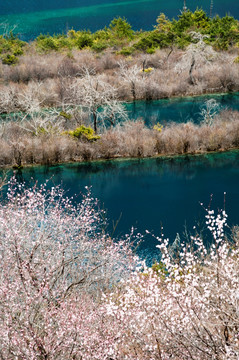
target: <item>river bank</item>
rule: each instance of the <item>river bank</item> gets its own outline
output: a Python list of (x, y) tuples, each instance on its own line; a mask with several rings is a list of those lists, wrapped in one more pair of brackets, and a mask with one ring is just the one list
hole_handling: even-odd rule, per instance
[(205, 121), (199, 124), (195, 124), (191, 122), (183, 123), (169, 123), (163, 127), (159, 124), (150, 128), (145, 126), (144, 121), (127, 121), (114, 127), (105, 130), (95, 138), (87, 138), (84, 132), (87, 128), (83, 127), (83, 131), (79, 136), (75, 136), (70, 132), (64, 131), (64, 125), (62, 122), (60, 128), (50, 128), (48, 132), (40, 129), (38, 134), (34, 133), (31, 127), (31, 123), (25, 123), (9, 122), (4, 124), (1, 129), (0, 145), (2, 150), (0, 156), (0, 163), (1, 167), (9, 167), (13, 166), (17, 168), (22, 166), (39, 164), (50, 165), (59, 163), (78, 162), (102, 159), (129, 158), (141, 158), (170, 155), (187, 154), (200, 154), (208, 152), (223, 151), (231, 149), (237, 149), (239, 145), (239, 112), (226, 110), (216, 116), (210, 124)]

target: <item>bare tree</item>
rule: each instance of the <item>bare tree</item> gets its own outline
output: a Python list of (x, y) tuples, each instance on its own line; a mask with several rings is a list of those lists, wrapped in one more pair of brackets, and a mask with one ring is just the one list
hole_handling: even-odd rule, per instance
[(204, 106), (202, 106), (200, 113), (201, 116), (203, 120), (202, 120), (204, 124), (211, 126), (215, 117), (218, 113), (220, 109), (220, 104), (214, 99), (210, 99), (206, 101)]
[(202, 65), (202, 64), (209, 63), (216, 57), (216, 53), (211, 46), (207, 45), (204, 40), (209, 36), (196, 32), (191, 32), (192, 38), (198, 42), (189, 45), (185, 53), (182, 57), (180, 62), (176, 65), (175, 69), (179, 74), (184, 70), (188, 69), (189, 73), (189, 80), (190, 84), (195, 85), (196, 81), (193, 75), (194, 69)]
[(86, 68), (84, 78), (77, 79), (71, 84), (70, 89), (70, 98), (66, 100), (69, 106), (78, 106), (86, 109), (93, 118), (94, 130), (97, 134), (98, 126), (101, 122), (105, 127), (105, 123), (108, 123), (113, 126), (118, 118), (122, 120), (127, 119), (127, 114), (124, 107), (121, 102), (117, 101), (117, 90), (112, 86), (103, 80), (101, 76), (92, 75)]
[[(121, 61), (117, 64), (119, 64), (120, 70), (120, 75), (122, 79), (125, 83), (130, 85), (130, 89), (133, 100), (134, 101), (136, 100), (137, 96), (136, 92), (136, 88), (139, 82), (141, 82), (145, 79), (141, 76), (141, 69), (137, 64), (130, 67), (128, 63), (124, 61)], [(143, 71), (144, 69), (144, 62), (143, 64)]]

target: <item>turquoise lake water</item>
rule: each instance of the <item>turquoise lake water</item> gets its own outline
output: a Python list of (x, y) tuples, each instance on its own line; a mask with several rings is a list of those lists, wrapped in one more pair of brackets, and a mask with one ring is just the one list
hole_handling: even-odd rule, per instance
[[(99, 199), (100, 206), (107, 210), (107, 216), (109, 220), (109, 231), (112, 232), (113, 224), (120, 218), (115, 234), (119, 236), (128, 232), (133, 225), (142, 233), (147, 229), (158, 235), (163, 224), (165, 236), (169, 237), (172, 243), (178, 232), (182, 237), (185, 229), (190, 232), (195, 224), (200, 223), (200, 230), (205, 226), (205, 210), (198, 204), (202, 201), (206, 207), (210, 199), (210, 195), (214, 193), (212, 205), (214, 209), (223, 207), (223, 195), (226, 191), (226, 209), (229, 215), (229, 225), (239, 224), (238, 206), (239, 202), (239, 151), (232, 152), (197, 156), (185, 156), (161, 159), (121, 160), (74, 164), (62, 165), (50, 167), (37, 167), (27, 168), (17, 173), (19, 181), (25, 181), (32, 184), (36, 181), (41, 183), (50, 178), (52, 184), (61, 184), (70, 196), (76, 195), (76, 201), (80, 201), (85, 186), (92, 186), (92, 194)], [(200, 110), (204, 105), (206, 100), (215, 99), (220, 105), (221, 109), (239, 109), (239, 93), (232, 94), (213, 95), (146, 102), (141, 101), (127, 104), (130, 118), (143, 118), (148, 125), (158, 122), (163, 123), (169, 121), (184, 121), (192, 120), (196, 122), (201, 121)], [(141, 247), (141, 252), (149, 254), (155, 258), (157, 254), (155, 238), (147, 236)]]
[[(177, 17), (183, 7), (183, 0), (170, 0), (166, 1), (160, 0), (115, 0), (111, 1), (105, 0), (40, 0), (36, 1), (30, 0), (4, 0), (0, 2), (0, 24), (3, 23), (9, 24), (10, 28), (16, 24), (16, 30), (24, 40), (31, 40), (41, 33), (58, 33), (65, 32), (72, 27), (76, 29), (89, 29), (93, 31), (108, 25), (111, 20), (117, 16), (125, 16), (134, 29), (140, 29), (149, 30), (156, 22), (156, 18), (162, 11), (170, 18)], [(218, 15), (223, 16), (227, 13), (239, 19), (239, 9), (238, 2), (234, 0), (222, 1), (224, 0), (213, 0), (213, 15), (220, 14)], [(186, 5), (191, 11), (201, 7), (209, 14), (211, 0), (187, 0)]]
[[(19, 181), (25, 181), (29, 184), (34, 184), (36, 180), (41, 183), (47, 179), (51, 179), (50, 184), (61, 184), (67, 192), (68, 196), (74, 196), (76, 201), (80, 201), (85, 186), (91, 186), (93, 196), (98, 198), (101, 208), (107, 209), (107, 215), (110, 233), (114, 224), (119, 218), (120, 220), (115, 232), (117, 236), (129, 232), (131, 226), (136, 227), (139, 232), (143, 233), (146, 229), (160, 236), (160, 229), (163, 225), (165, 236), (170, 238), (171, 243), (175, 238), (178, 232), (182, 238), (185, 228), (190, 233), (195, 225), (201, 230), (205, 227), (205, 211), (200, 204), (202, 202), (206, 208), (209, 203), (211, 194), (213, 194), (212, 208), (216, 210), (224, 207), (224, 192), (226, 192), (226, 210), (229, 216), (229, 225), (231, 226), (239, 223), (239, 215), (238, 211), (239, 197), (239, 151), (230, 151), (232, 152), (195, 156), (182, 156), (171, 158), (120, 160), (62, 165), (50, 167), (34, 167), (24, 169), (16, 174)], [(148, 235), (140, 248), (140, 253), (156, 258), (158, 253), (156, 247), (157, 241)]]
[(232, 93), (230, 94), (221, 94), (207, 95), (192, 97), (175, 98), (152, 101), (138, 101), (134, 103), (125, 104), (130, 119), (143, 119), (145, 123), (150, 126), (158, 122), (164, 124), (169, 121), (182, 122), (192, 121), (198, 123), (202, 120), (201, 111), (206, 105), (206, 101), (213, 99), (219, 104), (218, 112), (227, 109), (235, 110), (239, 111), (239, 93)]
[[(201, 110), (205, 107), (208, 100), (214, 99), (219, 106), (218, 113), (226, 109), (239, 111), (239, 92), (236, 93), (206, 95), (200, 96), (165, 99), (150, 101), (138, 101), (125, 104), (129, 119), (135, 120), (139, 119), (144, 121), (146, 125), (150, 127), (158, 122), (163, 125), (172, 121), (177, 123), (191, 121), (198, 124), (202, 119)], [(5, 120), (6, 114), (0, 115), (0, 119)]]

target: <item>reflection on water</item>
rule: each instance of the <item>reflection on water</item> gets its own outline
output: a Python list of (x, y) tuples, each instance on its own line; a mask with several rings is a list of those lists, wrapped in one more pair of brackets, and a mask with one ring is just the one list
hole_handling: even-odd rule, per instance
[[(213, 98), (219, 105), (219, 112), (226, 109), (239, 111), (239, 94), (237, 91), (236, 93), (207, 95), (201, 96), (166, 99), (151, 101), (138, 101), (125, 104), (129, 119), (135, 120), (139, 119), (143, 120), (146, 125), (150, 127), (158, 122), (163, 125), (172, 121), (177, 123), (191, 121), (195, 123), (200, 123), (202, 120), (201, 111), (206, 105), (206, 101)], [(18, 113), (11, 113), (10, 120), (17, 121), (18, 117)], [(6, 120), (6, 119), (6, 114), (0, 114), (0, 120)], [(7, 118), (9, 120), (9, 115), (8, 113)], [(42, 113), (45, 114), (46, 110)]]
[(129, 118), (135, 119), (140, 118), (148, 125), (154, 124), (158, 122), (164, 125), (167, 121), (182, 122), (192, 121), (198, 123), (203, 119), (200, 113), (202, 108), (205, 107), (205, 102), (210, 99), (215, 99), (220, 106), (218, 110), (230, 109), (239, 111), (239, 93), (233, 93), (231, 94), (218, 94), (190, 97), (177, 98), (149, 101), (138, 101), (134, 103), (130, 103), (126, 105), (126, 109), (128, 110)]
[[(75, 196), (76, 201), (80, 201), (85, 186), (91, 186), (93, 195), (99, 199), (101, 207), (107, 208), (107, 216), (109, 220), (109, 228), (112, 232), (112, 224), (120, 218), (116, 231), (118, 236), (129, 231), (132, 225), (143, 233), (146, 229), (160, 236), (160, 229), (163, 224), (165, 236), (173, 241), (177, 233), (183, 234), (186, 228), (190, 232), (195, 224), (204, 224), (205, 211), (198, 203), (202, 202), (207, 206), (209, 202), (211, 193), (213, 196), (212, 208), (223, 208), (223, 195), (226, 191), (226, 209), (228, 213), (230, 225), (239, 223), (238, 211), (239, 195), (239, 151), (230, 151), (232, 152), (194, 156), (180, 156), (172, 158), (162, 158), (104, 161), (88, 163), (61, 165), (50, 167), (36, 167), (28, 168), (16, 173), (19, 181), (25, 181), (29, 184), (36, 182), (41, 183), (50, 178), (49, 186), (61, 183), (69, 196)], [(148, 236), (141, 246), (141, 250), (149, 252), (154, 256), (157, 252), (155, 248), (156, 240)]]

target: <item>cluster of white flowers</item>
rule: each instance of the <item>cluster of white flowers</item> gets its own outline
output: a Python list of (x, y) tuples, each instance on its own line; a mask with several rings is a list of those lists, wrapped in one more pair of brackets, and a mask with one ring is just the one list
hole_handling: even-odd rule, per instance
[(117, 340), (117, 346), (115, 352), (115, 359), (124, 350), (125, 358), (145, 360), (158, 359), (166, 360), (171, 359), (183, 360), (196, 359), (204, 360), (215, 359), (239, 359), (239, 303), (238, 299), (239, 279), (239, 265), (238, 261), (239, 251), (237, 244), (232, 247), (228, 242), (225, 235), (225, 228), (227, 224), (227, 215), (224, 210), (215, 215), (213, 210), (208, 209), (206, 217), (206, 223), (212, 235), (212, 246), (208, 251), (199, 235), (192, 236), (193, 246), (182, 242), (177, 258), (173, 258), (170, 252), (168, 239), (157, 238), (160, 243), (158, 247), (162, 254), (161, 263), (155, 265), (151, 268), (136, 272), (130, 279), (123, 281), (118, 292), (114, 292), (103, 301), (107, 302), (106, 311), (120, 331)]

